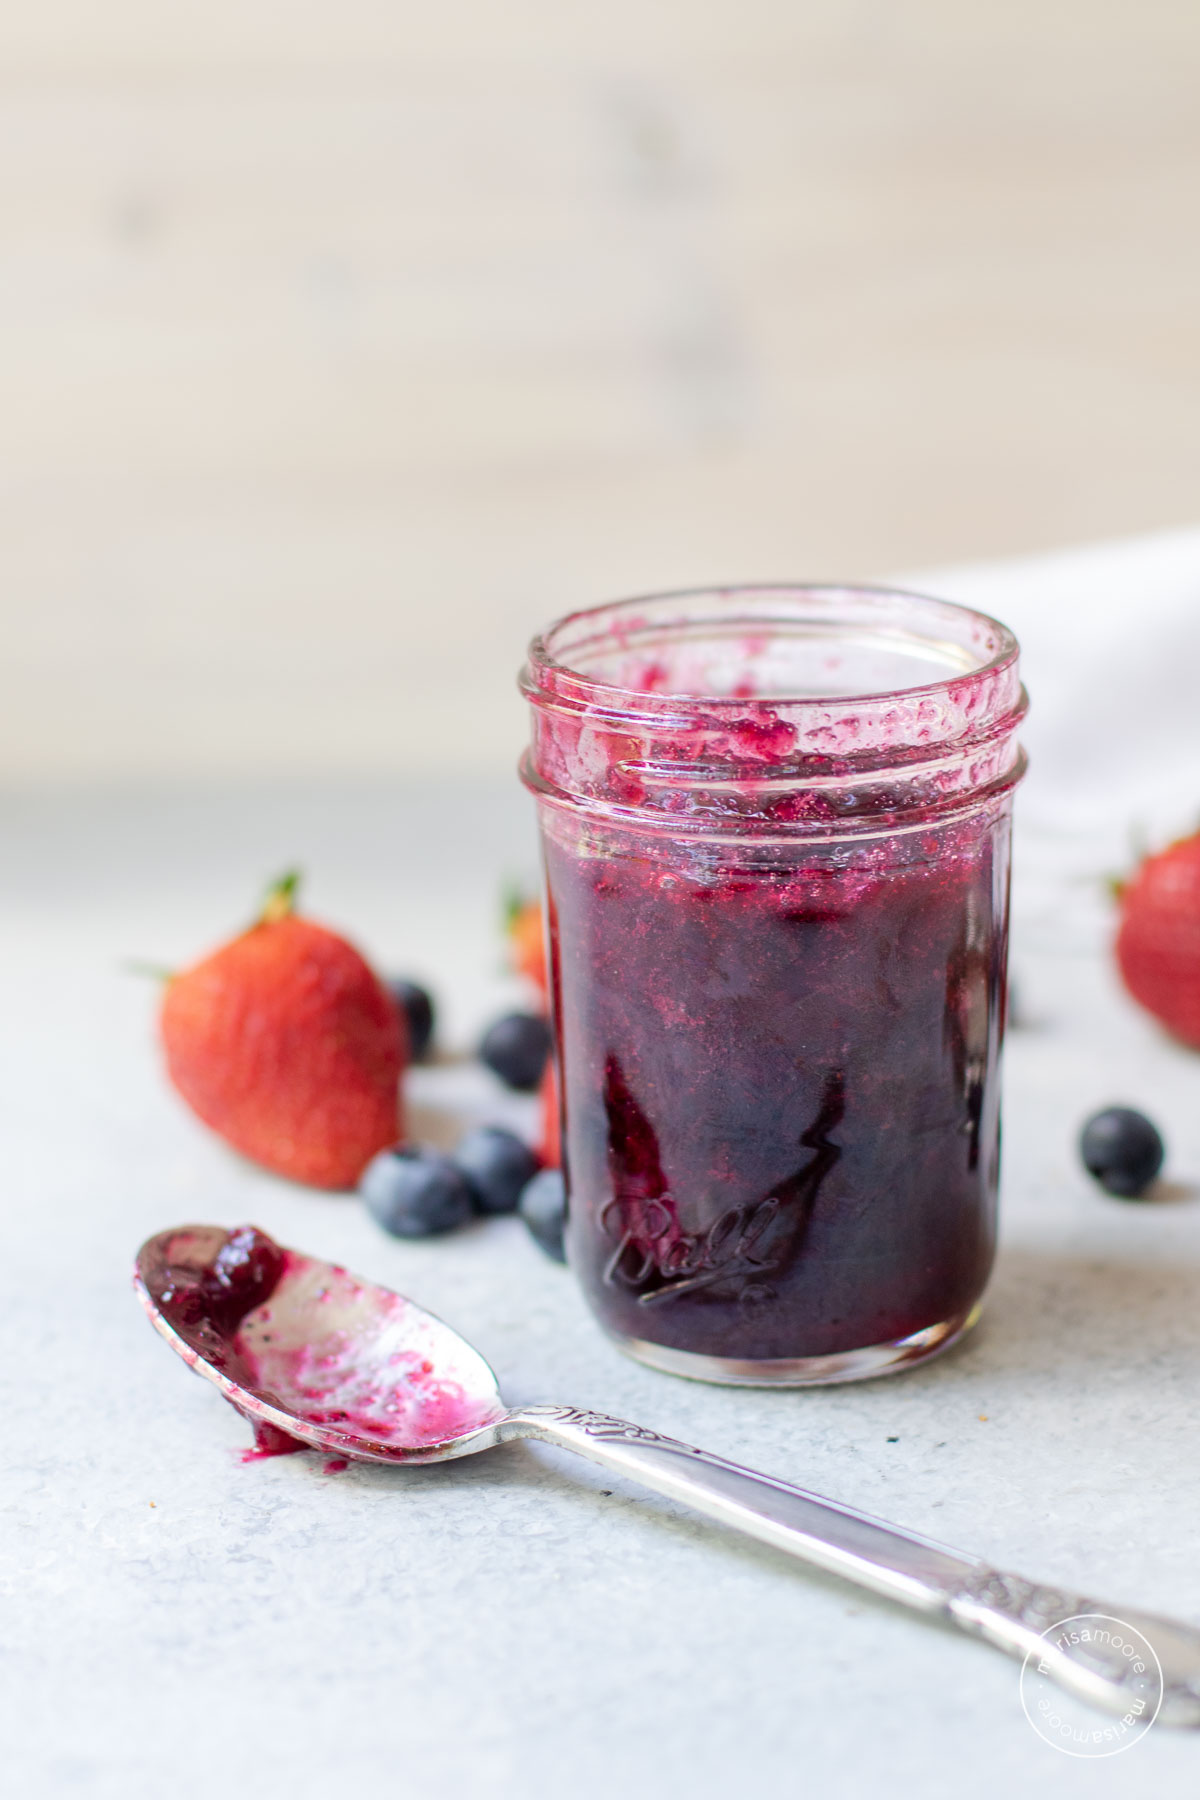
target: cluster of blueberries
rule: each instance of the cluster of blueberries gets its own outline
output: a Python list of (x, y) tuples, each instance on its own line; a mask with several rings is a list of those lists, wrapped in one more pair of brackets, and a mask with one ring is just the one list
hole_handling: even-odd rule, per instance
[[(565, 1186), (559, 1169), (543, 1169), (533, 1150), (513, 1132), (490, 1124), (468, 1130), (451, 1155), (399, 1145), (382, 1152), (367, 1165), (358, 1188), (370, 1214), (384, 1230), (397, 1237), (420, 1238), (452, 1231), (475, 1217), (519, 1213), (537, 1245), (551, 1258), (564, 1262)], [(552, 1044), (547, 1020), (535, 1014), (513, 1012), (494, 1022), (479, 1045), (479, 1058), (511, 1089), (531, 1093), (540, 1085)], [(412, 1061), (426, 1058), (434, 1039), (435, 1009), (429, 992), (410, 980), (395, 980), (388, 985), (407, 1017)]]

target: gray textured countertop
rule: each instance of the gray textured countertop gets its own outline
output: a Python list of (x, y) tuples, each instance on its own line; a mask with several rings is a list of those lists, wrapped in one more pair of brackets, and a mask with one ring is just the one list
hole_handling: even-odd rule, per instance
[[(1167, 1043), (1120, 995), (1107, 965), (1095, 843), (1049, 833), (1035, 805), (1023, 849), (1015, 963), (1025, 1018), (1008, 1045), (1003, 1247), (983, 1324), (946, 1359), (896, 1379), (810, 1393), (725, 1391), (662, 1377), (627, 1362), (598, 1335), (565, 1272), (541, 1259), (512, 1220), (425, 1245), (386, 1240), (354, 1201), (296, 1190), (234, 1159), (173, 1100), (156, 1065), (150, 990), (120, 970), (122, 957), (188, 958), (245, 914), (262, 876), (296, 858), (311, 870), (311, 910), (346, 927), (386, 965), (430, 977), (445, 998), (450, 1037), (464, 1043), (503, 999), (493, 918), (500, 876), (532, 867), (531, 823), (516, 788), (372, 789), (9, 799), (0, 806), (4, 852), (0, 1101), (6, 1201), (3, 1265), (3, 1741), (12, 1793), (96, 1796), (373, 1793), (502, 1797), (831, 1792), (1110, 1794), (1135, 1779), (1163, 1795), (1195, 1793), (1200, 1740), (1155, 1729), (1125, 1757), (1079, 1763), (1041, 1743), (1020, 1710), (1017, 1665), (549, 1450), (517, 1445), (460, 1465), (406, 1472), (361, 1466), (331, 1475), (310, 1455), (243, 1464), (244, 1425), (152, 1336), (128, 1287), (132, 1252), (149, 1232), (183, 1220), (246, 1221), (408, 1293), (464, 1330), (493, 1363), (511, 1400), (556, 1399), (612, 1411), (836, 1497), (1035, 1577), (1200, 1620), (1196, 1436), (1200, 1413), (1200, 1061)], [(1072, 1141), (1081, 1116), (1111, 1098), (1146, 1105), (1170, 1137), (1172, 1199), (1139, 1209), (1100, 1196), (1076, 1167)], [(484, 1077), (452, 1069), (422, 1072), (413, 1084), (420, 1128), (436, 1135), (452, 1113), (496, 1109)]]

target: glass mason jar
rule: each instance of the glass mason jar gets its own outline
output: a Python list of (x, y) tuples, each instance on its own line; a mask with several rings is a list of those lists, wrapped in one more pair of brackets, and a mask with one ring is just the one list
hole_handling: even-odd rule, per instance
[(998, 1062), (1004, 1023), (1011, 797), (1025, 765), (1016, 734), (1025, 709), (1014, 636), (990, 617), (933, 599), (868, 588), (764, 586), (678, 593), (612, 604), (567, 616), (532, 643), (522, 685), (532, 707), (532, 740), (521, 773), (539, 802), (568, 1198), (567, 1256), (600, 1323), (630, 1354), (657, 1368), (713, 1381), (802, 1385), (863, 1377), (912, 1364), (947, 1346), (974, 1321), (993, 1260), (999, 1153)]

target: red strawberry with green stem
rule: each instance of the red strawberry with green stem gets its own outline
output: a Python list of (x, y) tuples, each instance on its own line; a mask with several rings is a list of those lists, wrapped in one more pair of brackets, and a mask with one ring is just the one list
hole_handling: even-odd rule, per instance
[(407, 1034), (402, 1014), (387, 989), (352, 944), (329, 929), (294, 913), (298, 876), (291, 873), (272, 885), (257, 922), (205, 959), (168, 979), (161, 1009), (161, 1034), (170, 1079), (195, 1113), (243, 1155), (290, 1179), (327, 1189), (351, 1188), (372, 1156), (402, 1137), (399, 1083), (407, 1060)]

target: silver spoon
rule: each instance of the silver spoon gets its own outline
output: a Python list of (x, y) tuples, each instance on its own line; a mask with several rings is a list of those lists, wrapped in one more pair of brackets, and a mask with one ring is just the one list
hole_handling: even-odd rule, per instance
[[(794, 1486), (607, 1415), (560, 1405), (504, 1406), (492, 1369), (462, 1337), (411, 1301), (334, 1266), (276, 1246), (252, 1228), (189, 1226), (155, 1235), (138, 1252), (134, 1284), (151, 1321), (171, 1346), (257, 1427), (336, 1455), (389, 1464), (435, 1464), (521, 1438), (535, 1438), (566, 1448), (807, 1562), (965, 1630), (1019, 1659), (1037, 1656), (1039, 1671), (1103, 1710), (1142, 1722), (1155, 1711), (1165, 1725), (1200, 1726), (1200, 1632), (1187, 1625), (1031, 1582)], [(1101, 1643), (1042, 1634), (1083, 1614), (1129, 1625), (1151, 1644), (1162, 1670), (1137, 1669), (1126, 1654)]]

